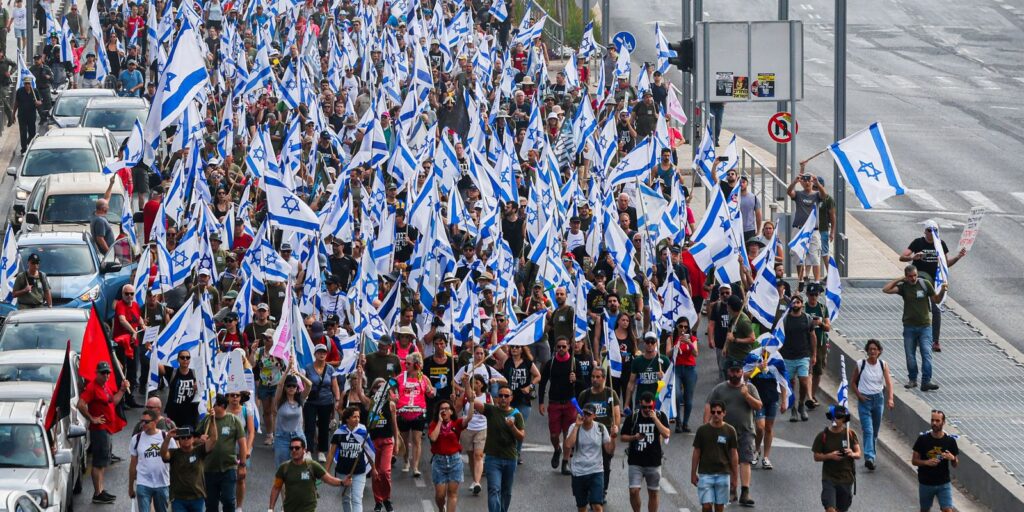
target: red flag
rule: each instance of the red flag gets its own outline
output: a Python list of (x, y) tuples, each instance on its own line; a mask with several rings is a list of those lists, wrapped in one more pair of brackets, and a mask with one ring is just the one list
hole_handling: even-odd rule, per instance
[[(79, 365), (79, 373), (83, 380), (90, 382), (95, 380), (97, 363), (107, 362), (113, 370), (105, 385), (106, 390), (112, 395), (117, 393), (124, 378), (123, 370), (114, 355), (112, 347), (100, 322), (99, 315), (94, 303), (84, 334)], [(127, 424), (122, 408), (116, 407), (118, 417), (112, 421), (112, 431), (117, 432)]]
[(71, 368), (70, 357), (71, 347), (70, 340), (68, 340), (66, 351), (62, 368), (57, 380), (53, 393), (49, 402), (45, 420), (45, 429), (50, 430), (56, 422), (61, 420), (69, 416), (71, 407), (71, 397), (72, 393), (71, 382)]

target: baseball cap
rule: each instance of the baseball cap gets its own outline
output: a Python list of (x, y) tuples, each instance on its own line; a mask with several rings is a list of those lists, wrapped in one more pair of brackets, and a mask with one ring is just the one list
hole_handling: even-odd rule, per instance
[(112, 369), (110, 364), (106, 361), (101, 361), (97, 363), (96, 370), (97, 373), (111, 373)]
[(378, 345), (389, 345), (393, 344), (393, 340), (392, 339), (389, 335), (385, 334), (378, 339)]
[(327, 352), (328, 350), (327, 346), (324, 344), (316, 344), (314, 348), (314, 353), (322, 351)]
[(264, 310), (269, 311), (269, 305), (266, 303), (259, 303), (256, 307), (257, 310)]
[(28, 257), (28, 261), (32, 263), (39, 263), (40, 261), (40, 257), (37, 253), (33, 253)]

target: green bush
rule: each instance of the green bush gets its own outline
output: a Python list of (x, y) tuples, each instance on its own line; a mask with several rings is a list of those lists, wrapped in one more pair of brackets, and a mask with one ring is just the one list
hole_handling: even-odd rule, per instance
[[(585, 24), (582, 9), (574, 0), (533, 0), (536, 4), (548, 12), (550, 18), (555, 20), (562, 24), (565, 33), (563, 44), (574, 48), (578, 48), (583, 35)], [(513, 11), (513, 17), (517, 26), (523, 15), (529, 2), (516, 2)], [(558, 19), (558, 12), (557, 5), (561, 2), (568, 6), (567, 19), (563, 20)], [(599, 44), (602, 40), (600, 33), (600, 20), (594, 19), (594, 38)], [(547, 25), (548, 33), (554, 25)], [(592, 0), (592, 6), (597, 5), (597, 0)]]

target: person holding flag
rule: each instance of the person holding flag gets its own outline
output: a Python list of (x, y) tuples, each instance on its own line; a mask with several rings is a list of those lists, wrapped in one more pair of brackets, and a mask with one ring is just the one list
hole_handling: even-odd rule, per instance
[(78, 401), (77, 408), (89, 424), (90, 437), (91, 475), (94, 489), (92, 504), (113, 504), (116, 500), (116, 496), (106, 491), (104, 477), (106, 469), (112, 461), (111, 437), (125, 427), (125, 422), (117, 414), (115, 408), (129, 390), (129, 383), (127, 379), (123, 379), (118, 387), (110, 382), (112, 371), (110, 360), (97, 363), (95, 367), (95, 378), (87, 383)]
[(814, 438), (812, 449), (815, 462), (822, 462), (822, 485), (821, 502), (826, 512), (845, 512), (851, 508), (855, 481), (855, 461), (862, 456), (860, 443), (855, 432), (848, 428), (850, 413), (844, 405), (830, 406), (825, 417), (831, 421), (830, 425)]
[[(740, 505), (747, 507), (754, 506), (755, 502), (750, 496), (751, 462), (754, 457), (755, 432), (754, 413), (764, 406), (757, 389), (752, 383), (744, 381), (744, 363), (740, 361), (730, 361), (727, 370), (727, 380), (715, 386), (708, 396), (704, 409), (704, 423), (711, 421), (711, 403), (718, 402), (724, 404), (726, 413), (725, 422), (734, 427), (737, 431), (738, 445), (740, 492), (738, 500)], [(736, 501), (736, 487), (732, 486), (729, 501)]]
[[(940, 263), (939, 248), (940, 244), (946, 269), (950, 268), (967, 255), (967, 249), (962, 247), (954, 257), (948, 257), (949, 250), (945, 242), (938, 238), (938, 224), (930, 218), (924, 222), (924, 236), (914, 239), (900, 255), (899, 261), (909, 263), (916, 267), (921, 277), (935, 285), (939, 272)], [(941, 352), (940, 340), (941, 322), (941, 309), (938, 303), (933, 303), (931, 307), (932, 317), (932, 352)]]

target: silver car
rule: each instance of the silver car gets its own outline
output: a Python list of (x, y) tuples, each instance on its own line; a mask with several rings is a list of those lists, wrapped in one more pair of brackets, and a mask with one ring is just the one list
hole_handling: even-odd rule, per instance
[(82, 112), (90, 99), (98, 97), (111, 97), (115, 96), (113, 89), (89, 88), (81, 89), (67, 89), (60, 91), (54, 104), (52, 110), (53, 122), (60, 128), (78, 127)]
[(23, 215), (26, 201), (36, 182), (40, 177), (53, 174), (82, 172), (89, 173), (101, 173), (103, 162), (90, 136), (42, 136), (34, 139), (29, 145), (20, 166), (7, 168), (7, 174), (15, 177), (14, 184), (15, 194), (14, 209), (16, 214)]
[(145, 99), (132, 97), (117, 97), (113, 98), (94, 98), (89, 101), (82, 113), (79, 127), (106, 127), (114, 136), (118, 148), (130, 134), (136, 120), (144, 125), (149, 111), (149, 104)]
[(46, 136), (88, 136), (92, 138), (103, 162), (114, 159), (121, 146), (115, 142), (115, 137), (110, 131), (105, 128), (72, 127), (70, 128), (52, 128), (46, 132)]

